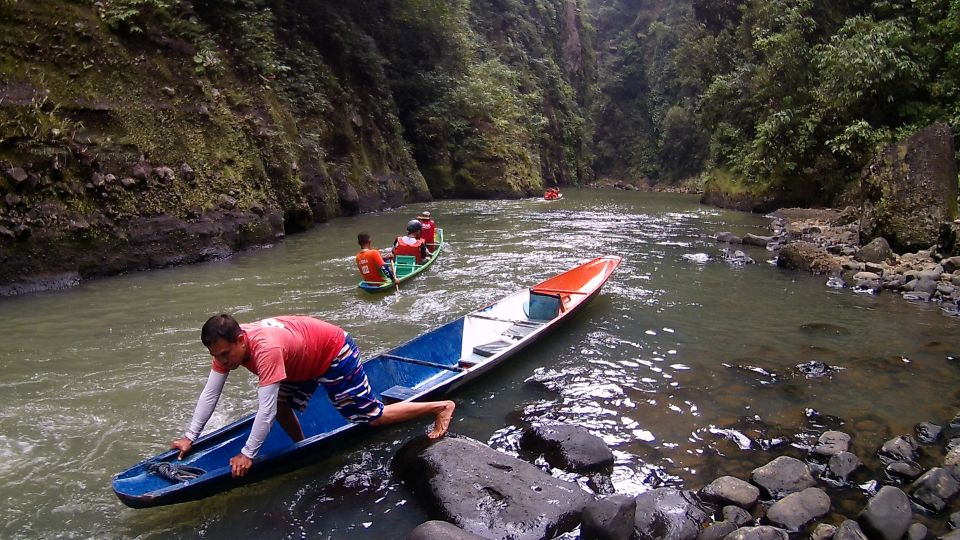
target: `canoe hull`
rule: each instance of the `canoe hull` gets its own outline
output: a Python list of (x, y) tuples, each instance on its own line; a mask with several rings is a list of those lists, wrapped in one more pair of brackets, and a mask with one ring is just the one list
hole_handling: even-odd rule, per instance
[[(601, 257), (444, 324), (365, 362), (364, 367), (372, 387), (385, 402), (420, 401), (441, 397), (475, 380), (519, 353), (576, 315), (595, 297), (620, 262), (620, 257)], [(299, 417), (305, 433), (313, 435), (295, 444), (279, 429), (272, 429), (247, 477), (231, 478), (228, 460), (239, 452), (246, 440), (253, 419), (252, 415), (199, 438), (182, 462), (176, 461), (177, 451), (169, 451), (139, 463), (113, 478), (113, 489), (123, 503), (134, 509), (192, 501), (273, 476), (318, 461), (335, 452), (349, 441), (363, 439), (370, 427), (347, 423), (323, 396), (316, 396)], [(195, 479), (180, 483), (164, 480), (149, 472), (150, 464), (165, 461), (202, 468), (206, 473)], [(554, 303), (557, 313), (549, 318), (537, 318), (529, 315), (540, 300)]]

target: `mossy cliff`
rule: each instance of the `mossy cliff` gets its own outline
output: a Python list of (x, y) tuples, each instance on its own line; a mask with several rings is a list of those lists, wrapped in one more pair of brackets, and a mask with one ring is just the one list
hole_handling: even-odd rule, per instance
[(270, 243), (332, 217), (370, 211), (438, 197), (515, 197), (538, 193), (546, 183), (572, 184), (589, 178), (591, 125), (579, 112), (588, 108), (593, 74), (589, 26), (582, 21), (577, 1), (459, 1), (405, 0), (361, 2), (306, 0), (0, 0), (0, 292), (7, 294), (72, 283), (84, 277), (223, 257), (238, 249)]

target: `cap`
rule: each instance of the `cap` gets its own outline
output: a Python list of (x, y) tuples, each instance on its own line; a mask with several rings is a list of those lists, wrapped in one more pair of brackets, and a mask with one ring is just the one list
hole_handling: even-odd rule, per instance
[(416, 219), (422, 219), (427, 220), (431, 219), (431, 213), (428, 211), (423, 211), (418, 215)]

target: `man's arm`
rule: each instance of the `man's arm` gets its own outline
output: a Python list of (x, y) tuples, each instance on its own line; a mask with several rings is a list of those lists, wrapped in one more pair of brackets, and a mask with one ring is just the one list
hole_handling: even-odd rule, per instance
[(279, 392), (280, 383), (275, 383), (258, 388), (258, 408), (246, 443), (239, 454), (230, 460), (231, 472), (234, 477), (244, 476), (251, 466), (254, 458), (268, 435), (277, 412), (277, 400)]
[(200, 395), (189, 427), (182, 438), (172, 442), (171, 447), (181, 450), (178, 459), (182, 459), (185, 453), (190, 450), (192, 444), (201, 433), (212, 415), (217, 404), (228, 375), (227, 373), (220, 373), (212, 369), (204, 388)]

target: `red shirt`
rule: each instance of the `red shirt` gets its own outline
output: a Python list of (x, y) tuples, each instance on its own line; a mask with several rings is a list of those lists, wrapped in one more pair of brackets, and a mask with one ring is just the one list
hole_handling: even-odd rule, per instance
[[(251, 358), (240, 364), (259, 378), (259, 386), (266, 386), (283, 381), (303, 381), (318, 377), (325, 373), (345, 343), (345, 332), (337, 326), (311, 317), (299, 316), (280, 316), (240, 326), (245, 335)], [(227, 369), (214, 358), (211, 369), (220, 373), (228, 373)]]
[(420, 220), (422, 226), (421, 233), (421, 237), (425, 242), (432, 245), (435, 241), (436, 226), (435, 222), (431, 219), (432, 220)]

